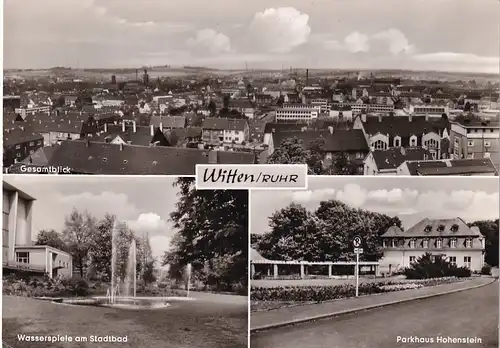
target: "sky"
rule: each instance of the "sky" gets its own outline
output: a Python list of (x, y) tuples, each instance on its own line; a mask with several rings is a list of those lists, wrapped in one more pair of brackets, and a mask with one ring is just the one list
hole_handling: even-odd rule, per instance
[(498, 73), (500, 44), (498, 22), (499, 0), (316, 0), (188, 0), (176, 1), (154, 0), (4, 0), (4, 68), (47, 68), (55, 66), (70, 66), (76, 68), (107, 68), (164, 65), (193, 65), (220, 68), (243, 69), (247, 63), (249, 69), (276, 69), (281, 67), (351, 69), (400, 69)]
[(87, 211), (97, 218), (103, 218), (107, 212), (116, 215), (118, 220), (125, 222), (138, 236), (143, 236), (146, 231), (149, 235), (153, 256), (159, 259), (169, 247), (171, 238), (175, 230), (169, 221), (169, 215), (175, 208), (178, 189), (172, 186), (175, 179), (167, 177), (150, 177), (146, 180), (134, 177), (50, 176), (16, 176), (6, 175), (3, 179), (36, 199), (34, 207), (32, 240), (36, 240), (37, 233), (41, 230), (53, 229), (61, 233), (64, 226), (65, 217), (69, 216), (74, 208), (82, 212)]
[(499, 183), (498, 178), (458, 177), (432, 178), (419, 177), (415, 178), (373, 177), (366, 178), (352, 177), (309, 177), (308, 190), (282, 191), (252, 191), (250, 201), (250, 232), (260, 234), (269, 231), (268, 219), (274, 212), (287, 206), (291, 203), (301, 204), (310, 211), (314, 211), (321, 201), (336, 199), (354, 208), (359, 208), (392, 216), (398, 216), (402, 221), (404, 229), (408, 229), (424, 218), (454, 218), (459, 217), (468, 222), (472, 222), (480, 220), (494, 220), (499, 218)]

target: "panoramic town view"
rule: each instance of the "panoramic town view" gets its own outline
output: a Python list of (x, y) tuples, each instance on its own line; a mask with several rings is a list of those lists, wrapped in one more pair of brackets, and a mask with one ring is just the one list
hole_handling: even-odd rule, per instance
[[(431, 16), (425, 1), (408, 1), (404, 8), (396, 0), (364, 1), (287, 1), (273, 4), (268, 1), (237, 2), (189, 0), (181, 2), (155, 1), (54, 0), (6, 0), (4, 31), (3, 159), (4, 173), (71, 174), (194, 175), (196, 164), (220, 164), (307, 163), (311, 175), (499, 175), (500, 100), (498, 75), (498, 1), (484, 0), (479, 8), (472, 0), (433, 1)], [(463, 25), (463, 18), (479, 24), (472, 27)], [(429, 19), (423, 27), (421, 18)]]
[(261, 348), (362, 347), (378, 348), (395, 347), (498, 347), (498, 328), (499, 182), (493, 178), (478, 179), (470, 178), (385, 178), (357, 179), (324, 177), (309, 179), (309, 190), (293, 191), (253, 192), (250, 201), (251, 251), (250, 255), (251, 347)]
[(2, 346), (20, 348), (105, 347), (156, 348), (201, 347), (225, 348), (247, 347), (248, 331), (248, 236), (247, 225), (248, 191), (195, 191), (193, 179), (157, 177), (139, 181), (129, 177), (115, 178), (40, 176), (7, 176), (3, 182), (3, 242), (2, 265), (3, 273)]

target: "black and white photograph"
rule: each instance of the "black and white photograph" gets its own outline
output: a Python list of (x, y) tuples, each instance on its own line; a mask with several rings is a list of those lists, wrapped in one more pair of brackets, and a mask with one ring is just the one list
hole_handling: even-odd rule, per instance
[(195, 175), (195, 164), (308, 164), (310, 175), (403, 175), (407, 176), (498, 175), (500, 163), (500, 108), (498, 15), (500, 4), (497, 0), (404, 0), (347, 0), (255, 0), (251, 1), (205, 0), (166, 1), (162, 0), (4, 0), (3, 172), (18, 174), (183, 175)]
[(384, 178), (310, 177), (308, 190), (263, 192), (250, 192), (250, 230), (251, 234), (250, 269), (250, 341), (253, 348), (309, 348), (330, 347), (334, 348), (441, 347), (498, 347), (499, 303), (499, 182), (494, 178)]
[(159, 177), (31, 176), (5, 175), (3, 181), (3, 268), (2, 346), (11, 348), (68, 347), (192, 348), (196, 347), (235, 348), (248, 346), (248, 191), (222, 190), (195, 191), (194, 179)]

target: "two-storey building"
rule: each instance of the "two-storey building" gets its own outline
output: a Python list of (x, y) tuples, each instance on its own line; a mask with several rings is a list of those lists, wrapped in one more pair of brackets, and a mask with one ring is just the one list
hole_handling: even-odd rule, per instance
[(484, 265), (485, 239), (477, 226), (469, 227), (461, 218), (445, 219), (431, 219), (425, 218), (404, 232), (398, 226), (392, 226), (381, 236), (383, 252), (383, 257), (379, 262), (381, 273), (391, 274), (400, 271), (409, 266), (424, 254), (429, 253), (435, 256), (440, 256), (459, 267), (466, 267), (474, 271), (480, 271)]
[(203, 121), (202, 130), (202, 140), (209, 144), (218, 144), (225, 143), (229, 144), (233, 143), (238, 144), (242, 144), (248, 141), (249, 137), (249, 129), (248, 122), (244, 119), (213, 118), (207, 118)]

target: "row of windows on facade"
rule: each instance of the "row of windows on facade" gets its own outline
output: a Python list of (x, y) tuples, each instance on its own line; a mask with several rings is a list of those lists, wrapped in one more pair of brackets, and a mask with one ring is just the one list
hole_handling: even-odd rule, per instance
[[(464, 256), (463, 258), (465, 267), (470, 268), (471, 266), (471, 257), (469, 256)], [(451, 256), (447, 258), (449, 263), (453, 264), (451, 265), (456, 265), (457, 260), (455, 256)], [(410, 263), (415, 263), (417, 260), (416, 256), (410, 256), (409, 259)]]
[[(16, 262), (19, 263), (29, 264), (30, 262), (30, 257), (29, 252), (16, 252)], [(69, 267), (69, 263), (70, 262), (58, 260), (58, 265), (63, 267), (65, 268)]]
[[(491, 140), (484, 140), (483, 143), (484, 147), (491, 147)], [(468, 147), (474, 147), (476, 143), (475, 142), (474, 140), (468, 140), (467, 143)], [(455, 138), (455, 143), (456, 145), (460, 145), (460, 140), (457, 138)]]
[[(386, 150), (389, 146), (388, 142), (380, 139), (372, 143), (372, 146), (377, 150)], [(431, 149), (435, 149), (439, 148), (439, 142), (434, 139), (430, 139), (422, 143), (424, 146)], [(393, 147), (401, 147), (402, 140), (401, 137), (397, 136), (393, 139)], [(418, 146), (418, 139), (415, 135), (410, 138), (410, 147), (414, 147)]]
[[(17, 144), (15, 148), (18, 150), (22, 147), (21, 146), (20, 144)], [(42, 145), (42, 141), (40, 140), (36, 142), (36, 145)], [(33, 142), (29, 142), (29, 146), (34, 146), (35, 144), (35, 142), (31, 141)]]
[(489, 131), (490, 133), (494, 133), (494, 132), (499, 129), (489, 128), (477, 128), (479, 129), (473, 128), (467, 128), (467, 133), (485, 133)]
[[(483, 152), (485, 153), (480, 152), (476, 154), (479, 156), (475, 156), (475, 153), (468, 153), (466, 157), (468, 159), (487, 159), (491, 158), (491, 153), (489, 152)], [(460, 159), (465, 157), (460, 154), (460, 149), (457, 147), (455, 147), (454, 150), (454, 158), (456, 159)]]
[[(457, 246), (457, 239), (454, 238), (450, 240), (450, 247), (452, 248), (456, 248)], [(466, 239), (465, 243), (465, 247), (467, 248), (471, 248), (472, 246), (472, 239)], [(443, 244), (443, 240), (441, 239), (437, 239), (436, 242), (436, 248), (442, 248)], [(391, 239), (391, 247), (395, 249), (398, 245), (398, 241), (393, 239), (392, 241)], [(410, 240), (409, 247), (412, 248), (416, 248), (416, 240)], [(423, 249), (424, 248), (429, 248), (429, 240), (424, 240), (422, 244)], [(383, 247), (387, 247), (387, 244), (385, 240), (383, 242)]]

